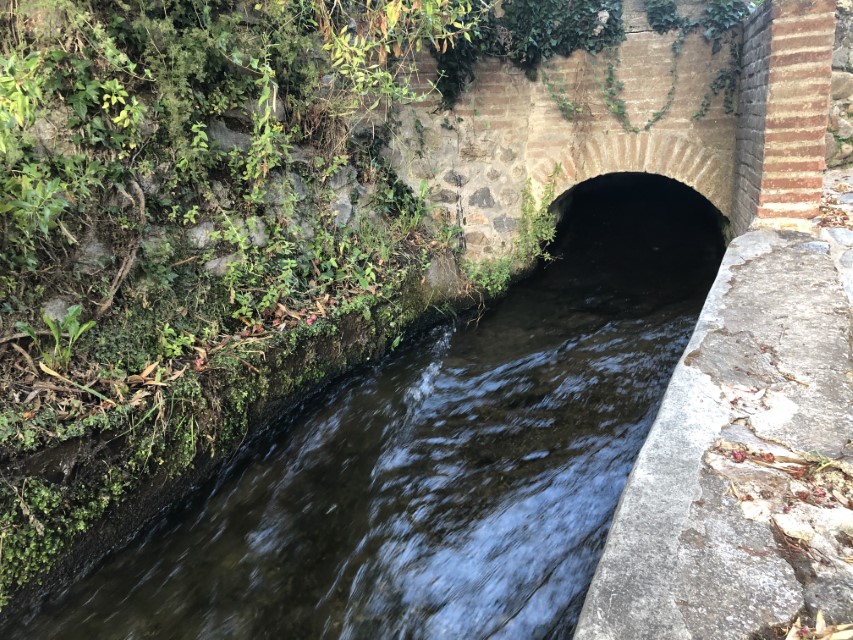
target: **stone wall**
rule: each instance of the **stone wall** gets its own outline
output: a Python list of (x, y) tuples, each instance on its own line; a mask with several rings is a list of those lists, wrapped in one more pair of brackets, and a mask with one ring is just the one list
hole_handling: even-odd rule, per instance
[(826, 137), (826, 163), (831, 167), (853, 163), (853, 0), (837, 0), (835, 44), (832, 60), (832, 81), (828, 131)]
[(768, 80), (770, 72), (771, 25), (772, 21), (771, 4), (767, 2), (762, 4), (745, 24), (743, 38), (742, 63), (738, 109), (739, 119), (736, 139), (737, 163), (733, 197), (735, 209), (749, 212), (754, 216), (758, 209), (761, 189), (762, 168), (764, 161), (764, 129), (767, 112)]

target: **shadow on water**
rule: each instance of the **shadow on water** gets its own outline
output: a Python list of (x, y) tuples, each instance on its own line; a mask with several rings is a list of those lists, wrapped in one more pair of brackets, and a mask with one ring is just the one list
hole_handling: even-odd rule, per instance
[(372, 370), (351, 379), (282, 427), (286, 435), (257, 449), (254, 461), (232, 470), (211, 495), (192, 504), (109, 561), (36, 618), (0, 631), (4, 638), (570, 638), (622, 487), (650, 426), (672, 370), (687, 341), (723, 253), (718, 221), (708, 203), (685, 187), (662, 178), (619, 173), (581, 185), (557, 201), (564, 213), (554, 251), (560, 257), (520, 284), (474, 325), (439, 327), (418, 344), (399, 351)]

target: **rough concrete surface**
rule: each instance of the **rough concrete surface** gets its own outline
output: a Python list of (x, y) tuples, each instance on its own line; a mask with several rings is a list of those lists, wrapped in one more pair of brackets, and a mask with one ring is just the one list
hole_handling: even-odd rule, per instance
[(853, 453), (851, 338), (851, 303), (842, 284), (843, 233), (824, 231), (819, 235), (756, 228), (732, 241), (688, 347), (675, 371), (659, 413), (622, 496), (601, 561), (589, 591), (575, 636), (576, 640), (749, 638), (774, 626), (789, 624), (798, 614), (813, 615), (822, 609), (829, 623), (853, 622)]

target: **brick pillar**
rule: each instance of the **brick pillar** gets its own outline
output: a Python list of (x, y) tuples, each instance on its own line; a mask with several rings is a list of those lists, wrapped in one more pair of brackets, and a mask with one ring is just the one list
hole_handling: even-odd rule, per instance
[(734, 199), (741, 232), (753, 217), (811, 218), (818, 214), (825, 161), (825, 140), (835, 23), (835, 0), (770, 0), (759, 7), (745, 25), (737, 145), (737, 162)]

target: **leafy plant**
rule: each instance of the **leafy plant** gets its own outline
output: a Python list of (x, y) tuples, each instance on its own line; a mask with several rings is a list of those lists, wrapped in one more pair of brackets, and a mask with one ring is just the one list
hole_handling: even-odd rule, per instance
[(63, 196), (66, 187), (59, 178), (52, 176), (44, 166), (34, 161), (29, 152), (32, 143), (27, 133), (37, 119), (43, 98), (44, 78), (42, 71), (43, 59), (40, 53), (34, 52), (22, 58), (14, 53), (5, 58), (0, 57), (0, 160), (0, 239), (1, 259), (13, 267), (33, 268), (36, 264), (34, 253), (37, 234), (47, 236), (67, 204)]
[(742, 0), (710, 0), (700, 19), (701, 24), (704, 28), (703, 34), (706, 39), (712, 42), (712, 52), (717, 53), (721, 48), (723, 35), (742, 23), (749, 14), (748, 5)]
[(69, 307), (65, 315), (61, 320), (57, 321), (45, 314), (42, 319), (48, 327), (53, 340), (52, 347), (43, 345), (38, 334), (32, 326), (24, 322), (16, 322), (16, 329), (30, 337), (48, 366), (61, 371), (66, 369), (71, 358), (74, 344), (84, 333), (96, 325), (94, 319), (80, 324), (81, 305), (77, 304)]
[(161, 332), (161, 344), (163, 349), (163, 353), (168, 357), (173, 358), (182, 356), (195, 342), (195, 336), (184, 332), (180, 332), (173, 327), (168, 322), (163, 325)]
[(388, 0), (380, 3), (356, 3), (357, 10), (344, 11), (338, 3), (330, 11), (323, 2), (315, 2), (319, 26), (325, 40), (324, 49), (329, 53), (333, 68), (346, 81), (352, 95), (363, 96), (361, 103), (352, 106), (375, 108), (386, 98), (396, 102), (409, 101), (419, 98), (408, 85), (397, 81), (399, 71), (386, 64), (391, 59), (401, 59), (422, 49), (427, 42), (433, 51), (445, 53), (461, 42), (471, 42), (483, 11), (474, 11), (471, 0)]
[(550, 80), (547, 75), (543, 75), (543, 81), (550, 96), (554, 101), (563, 117), (568, 121), (573, 121), (575, 116), (583, 111), (583, 108), (576, 105), (567, 98), (567, 90), (564, 84), (558, 84)]
[(664, 34), (671, 30), (681, 28), (684, 23), (684, 19), (679, 16), (676, 5), (675, 0), (644, 0), (644, 6), (647, 18), (650, 25), (654, 31), (660, 34)]
[(440, 74), (437, 85), (447, 106), (454, 104), (466, 83), (474, 77), (474, 65), (481, 54), (493, 55), (508, 58), (534, 76), (541, 63), (555, 55), (567, 56), (578, 49), (595, 53), (621, 42), (624, 37), (622, 18), (622, 0), (576, 0), (568, 4), (563, 0), (511, 0), (502, 4), (503, 14), (499, 17), (493, 12), (487, 14), (470, 31), (471, 37), (446, 50), (434, 51)]

